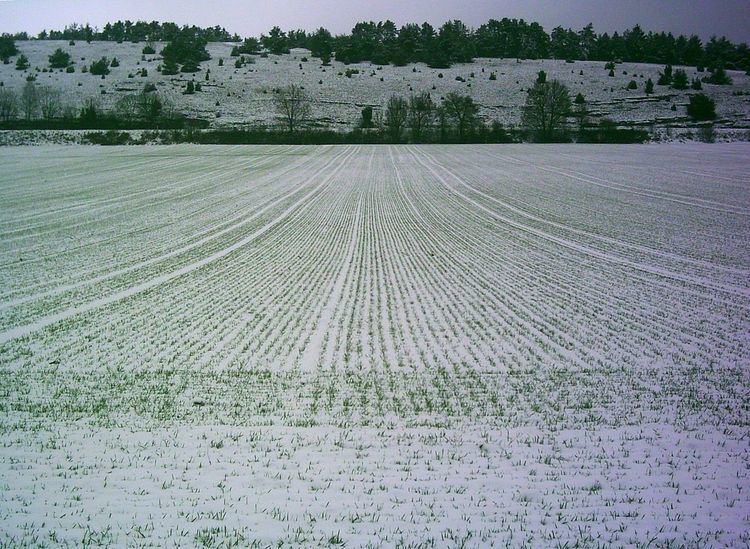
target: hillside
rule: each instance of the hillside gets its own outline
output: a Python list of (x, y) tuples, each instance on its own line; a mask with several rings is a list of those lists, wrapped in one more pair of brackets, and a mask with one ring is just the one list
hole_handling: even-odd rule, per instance
[[(37, 83), (63, 90), (66, 103), (77, 111), (86, 98), (98, 97), (103, 107), (111, 107), (125, 94), (140, 91), (147, 82), (154, 83), (161, 94), (170, 99), (176, 110), (191, 116), (209, 119), (214, 127), (274, 124), (274, 114), (270, 103), (275, 88), (294, 83), (303, 86), (313, 101), (314, 125), (339, 129), (351, 128), (356, 124), (363, 106), (372, 105), (377, 112), (392, 93), (407, 96), (412, 92), (430, 91), (436, 101), (451, 91), (471, 95), (481, 106), (480, 114), (486, 122), (497, 120), (508, 127), (518, 124), (527, 89), (534, 81), (539, 70), (545, 70), (549, 79), (559, 79), (569, 87), (573, 97), (579, 92), (585, 95), (592, 118), (607, 117), (624, 124), (635, 124), (658, 128), (683, 126), (687, 121), (685, 107), (693, 90), (678, 91), (665, 86), (655, 86), (655, 93), (648, 97), (643, 90), (648, 77), (656, 82), (662, 65), (619, 63), (612, 78), (602, 62), (550, 60), (478, 59), (472, 63), (455, 65), (447, 69), (432, 69), (420, 63), (400, 67), (374, 65), (369, 62), (347, 65), (334, 61), (326, 68), (306, 50), (294, 49), (289, 55), (252, 56), (254, 63), (236, 69), (230, 43), (210, 43), (207, 48), (213, 59), (203, 63), (199, 73), (162, 76), (157, 70), (161, 60), (158, 54), (164, 44), (155, 44), (157, 55), (142, 56), (143, 43), (77, 42), (72, 47), (65, 41), (17, 41), (19, 51), (30, 59), (29, 71), (17, 71), (13, 63), (0, 66), (0, 79), (4, 86), (20, 92), (28, 74), (37, 74)], [(730, 86), (703, 85), (703, 92), (715, 99), (719, 118), (717, 128), (745, 131), (750, 127), (750, 77), (739, 71), (728, 71), (733, 80)], [(75, 61), (76, 72), (36, 72), (48, 67), (48, 57), (57, 47), (69, 52)], [(79, 70), (102, 56), (118, 58), (119, 65), (104, 79)], [(201, 81), (202, 91), (190, 96), (183, 95), (187, 80)], [(705, 76), (692, 67), (684, 67), (689, 78)], [(136, 72), (144, 68), (149, 72), (146, 77), (136, 76)], [(631, 79), (637, 83), (637, 90), (626, 89)], [(360, 71), (346, 77), (346, 69)], [(497, 80), (490, 80), (490, 73), (496, 73)]]

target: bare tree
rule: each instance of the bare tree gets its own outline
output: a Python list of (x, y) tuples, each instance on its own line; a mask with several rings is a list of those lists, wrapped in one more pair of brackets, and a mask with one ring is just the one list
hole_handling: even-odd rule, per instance
[(311, 111), (310, 99), (301, 87), (293, 84), (279, 90), (274, 99), (274, 106), (278, 117), (291, 134), (297, 129), (309, 118)]
[(384, 123), (390, 139), (394, 142), (400, 142), (408, 115), (408, 103), (404, 98), (394, 95), (389, 98), (386, 108)]
[(419, 142), (425, 129), (431, 125), (433, 119), (435, 106), (428, 91), (416, 95), (412, 95), (409, 100), (409, 105), (408, 124), (411, 129), (412, 139), (415, 142)]
[(536, 140), (545, 141), (554, 140), (564, 128), (565, 123), (571, 109), (571, 102), (568, 89), (565, 85), (556, 80), (545, 82), (537, 82), (528, 92), (526, 103), (523, 110), (522, 123), (532, 134)]
[(14, 119), (17, 115), (18, 111), (18, 99), (17, 95), (13, 90), (2, 88), (0, 91), (0, 120), (7, 121)]
[(116, 101), (115, 108), (118, 116), (123, 119), (128, 120), (136, 118), (138, 111), (138, 106), (139, 94), (127, 94)]
[(30, 120), (36, 116), (39, 108), (39, 95), (36, 87), (32, 81), (27, 81), (21, 93), (21, 103), (22, 111), (26, 120)]
[(62, 95), (60, 90), (47, 86), (41, 86), (37, 92), (39, 105), (43, 118), (50, 119), (58, 117), (62, 110)]
[(443, 102), (443, 106), (446, 116), (453, 122), (458, 134), (459, 139), (463, 140), (468, 133), (473, 130), (478, 121), (477, 115), (479, 111), (479, 107), (470, 96), (461, 95), (454, 92), (447, 94)]

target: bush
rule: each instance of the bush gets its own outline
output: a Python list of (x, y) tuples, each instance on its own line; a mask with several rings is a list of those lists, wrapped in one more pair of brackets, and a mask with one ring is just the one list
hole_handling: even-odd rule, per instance
[(197, 73), (200, 69), (199, 65), (196, 61), (189, 60), (183, 64), (180, 70), (184, 73)]
[(115, 68), (120, 66), (120, 64), (116, 57), (114, 58), (113, 58), (109, 66)]
[(612, 61), (605, 63), (605, 70), (612, 71), (615, 69), (615, 63)]
[(108, 146), (123, 145), (128, 144), (131, 140), (130, 134), (127, 132), (122, 132), (115, 130), (109, 130), (105, 132), (91, 132), (84, 134), (83, 141), (92, 144)]
[(183, 32), (162, 49), (161, 53), (165, 63), (169, 62), (188, 66), (188, 71), (183, 67), (182, 72), (196, 72), (201, 62), (211, 58), (206, 49), (207, 42), (203, 38), (198, 38), (188, 33)]
[(712, 99), (703, 93), (699, 93), (690, 97), (689, 103), (687, 107), (687, 112), (689, 116), (696, 120), (712, 120), (716, 118), (715, 103)]
[(708, 77), (704, 77), (703, 82), (704, 82), (716, 85), (731, 85), (733, 81), (726, 73), (723, 68), (718, 68)]
[(628, 90), (636, 90), (637, 88), (637, 84), (635, 80), (631, 80), (628, 84), (627, 87)]
[(586, 101), (584, 96), (579, 92), (576, 96), (574, 100), (575, 104), (576, 104), (580, 105), (585, 104)]
[(92, 62), (89, 68), (89, 72), (93, 75), (100, 75), (104, 76), (110, 73), (109, 66), (109, 60), (105, 57), (103, 57), (97, 61)]
[(66, 73), (74, 73), (75, 71), (75, 67), (72, 65), (71, 65), (66, 68)]
[(71, 64), (71, 58), (70, 54), (66, 52), (59, 48), (57, 48), (53, 54), (48, 57), (49, 62), (49, 66), (54, 69), (65, 68)]
[(654, 84), (650, 77), (646, 82), (644, 90), (647, 95), (653, 94), (654, 90)]
[(614, 70), (610, 70), (609, 73), (609, 77), (614, 77), (615, 75)]
[(153, 55), (156, 53), (155, 49), (152, 44), (148, 43), (142, 50), (142, 54), (147, 55)]
[(691, 89), (699, 91), (702, 90), (702, 84), (700, 80), (696, 78), (694, 78), (691, 83)]
[(538, 73), (536, 83), (542, 84), (546, 83), (546, 78), (547, 76), (545, 71), (541, 70)]
[(16, 70), (24, 70), (28, 69), (30, 65), (29, 62), (28, 58), (23, 54), (21, 54), (17, 59), (16, 64), (15, 66)]
[(194, 94), (195, 88), (194, 90), (194, 85), (192, 81), (188, 81), (186, 87), (185, 91), (183, 93), (187, 95)]
[(178, 65), (174, 61), (170, 60), (165, 60), (161, 67), (161, 71), (162, 75), (175, 75), (179, 72)]

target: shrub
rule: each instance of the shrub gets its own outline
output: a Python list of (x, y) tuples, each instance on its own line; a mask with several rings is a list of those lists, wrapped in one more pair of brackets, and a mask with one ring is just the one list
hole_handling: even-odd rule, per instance
[(127, 132), (123, 132), (115, 130), (109, 130), (105, 132), (89, 132), (83, 135), (83, 141), (88, 143), (105, 146), (124, 145), (128, 144), (131, 140), (130, 134)]
[(536, 83), (542, 84), (546, 83), (546, 78), (547, 76), (545, 71), (541, 70), (538, 73)]
[(694, 78), (691, 83), (691, 89), (699, 91), (700, 90), (702, 90), (702, 84), (700, 80), (696, 78)]
[(120, 64), (116, 57), (114, 57), (111, 62), (109, 66), (115, 68), (120, 66)]
[(180, 70), (184, 73), (194, 73), (200, 70), (199, 64), (196, 61), (189, 60), (183, 64)]
[(699, 93), (690, 97), (689, 103), (687, 107), (687, 112), (689, 116), (696, 120), (711, 120), (716, 118), (715, 103), (712, 99), (703, 93)]
[(612, 61), (605, 63), (605, 70), (612, 71), (615, 69), (615, 63)]
[(490, 81), (494, 81), (497, 80), (497, 77), (496, 73), (492, 72), (491, 71), (489, 78)]
[(644, 90), (647, 95), (653, 94), (654, 90), (654, 84), (650, 77), (646, 82)]
[(156, 53), (155, 49), (151, 43), (147, 43), (142, 50), (142, 54), (147, 55), (153, 55)]
[(633, 90), (637, 89), (637, 84), (635, 80), (632, 80), (628, 83), (627, 88), (629, 90)]
[(29, 62), (28, 58), (23, 54), (22, 54), (17, 58), (15, 66), (16, 70), (24, 70), (28, 69), (30, 65)]
[(183, 93), (187, 95), (194, 94), (195, 88), (194, 90), (194, 85), (192, 81), (188, 81), (186, 87), (185, 91)]
[(614, 70), (610, 70), (609, 73), (609, 77), (614, 77), (615, 75)]
[(99, 61), (92, 62), (89, 68), (89, 72), (93, 75), (101, 75), (103, 76), (110, 73), (109, 66), (109, 61), (105, 56), (98, 60)]
[(574, 100), (574, 103), (578, 105), (579, 105), (585, 104), (586, 101), (583, 95), (579, 92), (576, 96)]
[(175, 75), (179, 72), (177, 64), (172, 60), (166, 59), (161, 67), (161, 71), (162, 75)]
[(66, 68), (66, 73), (74, 73), (75, 71), (75, 67), (72, 65), (71, 65)]
[(60, 48), (57, 48), (53, 54), (48, 57), (50, 67), (56, 69), (61, 68), (65, 68), (71, 64), (71, 58), (70, 54), (64, 51)]
[(730, 76), (726, 73), (724, 69), (720, 67), (715, 70), (709, 77), (704, 77), (703, 82), (704, 82), (716, 85), (731, 85), (733, 81)]

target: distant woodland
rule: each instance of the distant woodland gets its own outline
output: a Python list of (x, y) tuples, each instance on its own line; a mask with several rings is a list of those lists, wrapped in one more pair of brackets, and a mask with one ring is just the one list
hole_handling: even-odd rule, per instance
[(334, 35), (323, 27), (311, 32), (303, 30), (284, 31), (277, 26), (259, 37), (243, 38), (218, 26), (206, 28), (183, 26), (168, 22), (120, 21), (109, 23), (100, 29), (88, 25), (72, 24), (61, 30), (44, 30), (34, 37), (24, 32), (3, 36), (4, 43), (26, 39), (135, 42), (188, 40), (196, 44), (212, 42), (236, 42), (238, 53), (254, 54), (262, 50), (275, 54), (287, 53), (291, 48), (308, 48), (314, 56), (325, 60), (334, 58), (345, 63), (368, 61), (379, 64), (404, 65), (411, 62), (423, 62), (433, 67), (447, 67), (455, 63), (469, 62), (476, 57), (497, 58), (586, 60), (640, 62), (741, 70), (750, 71), (750, 49), (746, 43), (735, 44), (724, 37), (713, 37), (705, 43), (697, 36), (675, 35), (663, 32), (646, 32), (638, 25), (621, 33), (597, 33), (591, 24), (578, 31), (557, 26), (549, 33), (538, 23), (504, 18), (500, 20), (491, 19), (477, 28), (471, 28), (459, 20), (449, 21), (437, 28), (427, 23), (418, 24), (412, 23), (398, 27), (391, 21), (357, 23), (349, 34)]

